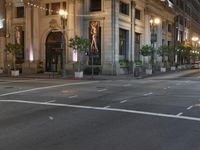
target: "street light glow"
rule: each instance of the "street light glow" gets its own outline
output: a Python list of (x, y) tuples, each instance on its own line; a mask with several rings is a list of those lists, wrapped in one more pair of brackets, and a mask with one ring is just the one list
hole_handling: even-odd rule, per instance
[(151, 25), (155, 24), (156, 25), (160, 24), (160, 18), (153, 18), (155, 19), (150, 19), (150, 23)]
[(155, 24), (160, 24), (160, 19), (159, 18), (155, 18), (154, 21)]
[(198, 41), (200, 39), (197, 37), (192, 37), (192, 41)]
[(67, 17), (68, 13), (68, 12), (62, 9), (59, 10), (59, 15), (65, 18)]

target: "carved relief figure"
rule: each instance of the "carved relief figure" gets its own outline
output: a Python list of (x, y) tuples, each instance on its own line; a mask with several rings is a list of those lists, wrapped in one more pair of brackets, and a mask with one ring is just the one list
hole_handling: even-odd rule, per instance
[(95, 22), (91, 22), (90, 25), (90, 33), (92, 38), (91, 39), (91, 50), (94, 52), (98, 52), (99, 50), (98, 51), (97, 40), (97, 36), (98, 26), (98, 22), (94, 21)]
[(17, 44), (21, 44), (21, 30), (19, 26), (16, 26), (15, 39)]

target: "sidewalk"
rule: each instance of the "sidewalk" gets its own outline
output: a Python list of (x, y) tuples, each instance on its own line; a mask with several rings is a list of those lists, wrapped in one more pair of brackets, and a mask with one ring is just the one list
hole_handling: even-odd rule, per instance
[(54, 79), (77, 80), (125, 80), (142, 79), (147, 78), (162, 79), (166, 79), (175, 78), (183, 76), (186, 76), (191, 74), (200, 73), (200, 71), (199, 69), (195, 69), (191, 70), (191, 69), (190, 70), (174, 71), (164, 72), (166, 73), (157, 72), (151, 75), (143, 75), (138, 77), (134, 77), (134, 74), (120, 75), (93, 75), (95, 76), (87, 75), (83, 75), (85, 76), (81, 79), (74, 78), (74, 76), (72, 75), (67, 75), (64, 79), (61, 75), (57, 74), (48, 73), (40, 74), (20, 74), (20, 76), (16, 77), (11, 77), (10, 75), (6, 74), (0, 74), (0, 78), (21, 79)]

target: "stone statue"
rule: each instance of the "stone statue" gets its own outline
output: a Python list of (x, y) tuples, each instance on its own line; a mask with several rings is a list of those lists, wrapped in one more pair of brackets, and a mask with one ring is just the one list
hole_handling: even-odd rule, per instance
[(97, 34), (98, 28), (97, 30), (98, 26), (98, 22), (96, 21), (92, 22), (90, 24), (90, 33), (92, 38), (91, 41), (91, 48), (92, 52), (98, 52), (99, 50), (98, 51), (97, 40)]

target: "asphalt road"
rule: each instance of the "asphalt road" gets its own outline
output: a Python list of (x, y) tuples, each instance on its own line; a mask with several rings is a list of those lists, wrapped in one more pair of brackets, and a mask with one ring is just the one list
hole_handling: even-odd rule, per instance
[(177, 76), (169, 74), (165, 76), (159, 76), (137, 80), (102, 80), (88, 81), (84, 80), (80, 81), (64, 80), (32, 79), (16, 79), (0, 78), (0, 150), (200, 150), (200, 73), (196, 72), (188, 75)]

